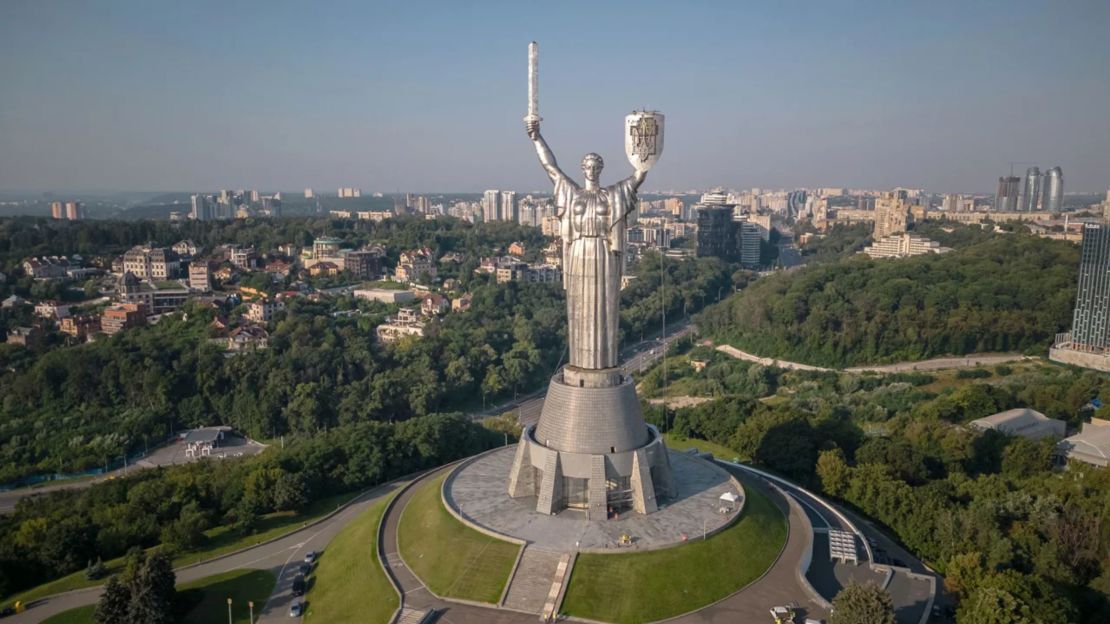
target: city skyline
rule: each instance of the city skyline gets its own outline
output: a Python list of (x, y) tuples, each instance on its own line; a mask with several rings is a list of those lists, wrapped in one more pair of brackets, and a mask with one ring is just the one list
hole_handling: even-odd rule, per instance
[[(526, 105), (525, 49), (531, 38), (541, 43), (541, 114), (565, 161), (595, 150), (610, 164), (602, 181), (616, 181), (630, 172), (621, 152), (621, 121), (631, 102), (668, 114), (668, 156), (652, 182), (651, 189), (842, 186), (875, 188), (920, 187), (944, 192), (990, 193), (1014, 160), (1064, 168), (1069, 192), (1104, 191), (1110, 162), (1110, 124), (1100, 112), (1110, 89), (1099, 70), (1110, 58), (1099, 38), (1110, 8), (1100, 3), (920, 7), (862, 6), (675, 7), (664, 4), (591, 6), (595, 18), (582, 22), (574, 11), (546, 12), (513, 4), (426, 7), (335, 5), (317, 14), (291, 4), (159, 6), (156, 11), (130, 1), (109, 4), (16, 2), (6, 5), (0, 25), (0, 67), (9, 95), (0, 106), (0, 131), (7, 137), (0, 158), (0, 190), (177, 190), (361, 186), (369, 192), (481, 191), (488, 188), (540, 189), (545, 181), (519, 154), (527, 141), (521, 121)], [(581, 80), (603, 76), (604, 87), (581, 90)], [(634, 65), (654, 68), (649, 75), (626, 70)]]

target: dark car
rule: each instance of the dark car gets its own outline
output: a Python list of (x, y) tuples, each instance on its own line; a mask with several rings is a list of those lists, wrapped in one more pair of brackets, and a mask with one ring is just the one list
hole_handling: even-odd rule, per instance
[(306, 585), (305, 581), (305, 577), (302, 575), (298, 575), (294, 580), (292, 586), (292, 591), (295, 596), (301, 596), (304, 594)]
[(304, 563), (299, 566), (299, 571), (301, 575), (306, 575), (310, 573), (312, 568), (311, 564)]

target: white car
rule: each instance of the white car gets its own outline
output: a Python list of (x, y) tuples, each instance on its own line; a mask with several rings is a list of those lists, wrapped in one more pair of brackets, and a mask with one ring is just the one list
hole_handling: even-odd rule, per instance
[(300, 601), (296, 601), (291, 604), (289, 611), (289, 617), (301, 617), (303, 610), (303, 605)]

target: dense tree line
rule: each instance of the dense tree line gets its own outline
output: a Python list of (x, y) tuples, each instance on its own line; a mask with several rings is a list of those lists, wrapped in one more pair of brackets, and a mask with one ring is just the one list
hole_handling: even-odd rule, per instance
[[(957, 384), (935, 384), (935, 378), (921, 373), (884, 376), (780, 371), (749, 363), (714, 359), (700, 375), (719, 376), (726, 370), (745, 379), (750, 376), (763, 378), (751, 393), (739, 392), (674, 414), (669, 423), (675, 434), (712, 440), (736, 450), (742, 459), (758, 463), (843, 501), (890, 528), (905, 545), (946, 577), (946, 588), (959, 602), (959, 622), (1044, 622), (1104, 621), (1110, 618), (1110, 471), (1079, 464), (1064, 472), (1053, 469), (1053, 440), (1033, 441), (967, 428), (966, 422), (1014, 407), (1029, 406), (1077, 427), (1092, 398), (1110, 395), (1110, 376), (1052, 366), (992, 369), (990, 379), (966, 379)], [(983, 619), (993, 611), (999, 619)]]
[(116, 558), (134, 547), (166, 546), (178, 552), (203, 546), (207, 540), (205, 532), (212, 527), (230, 525), (234, 531), (249, 535), (265, 513), (298, 510), (315, 500), (372, 486), (396, 477), (485, 450), (502, 443), (503, 437), (456, 415), (431, 415), (397, 423), (365, 422), (346, 425), (307, 437), (291, 437), (283, 448), (273, 447), (257, 457), (234, 460), (209, 460), (178, 466), (145, 470), (81, 490), (61, 491), (21, 500), (14, 513), (0, 517), (0, 532), (8, 537), (0, 543), (0, 595), (6, 595), (86, 567), (91, 560)]
[(1045, 352), (1055, 334), (1070, 326), (1077, 281), (1078, 249), (1069, 243), (1016, 234), (990, 238), (946, 254), (891, 260), (873, 260), (861, 255), (761, 279), (724, 304), (711, 308), (700, 316), (699, 327), (713, 338), (760, 355), (826, 366), (839, 366), (921, 359), (940, 355), (990, 351)]

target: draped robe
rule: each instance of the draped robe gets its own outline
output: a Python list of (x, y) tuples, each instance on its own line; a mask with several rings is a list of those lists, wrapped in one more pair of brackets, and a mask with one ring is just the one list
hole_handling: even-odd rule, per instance
[(619, 300), (627, 222), (637, 208), (637, 197), (632, 177), (613, 185), (593, 191), (584, 189), (563, 174), (555, 180), (555, 202), (560, 223), (563, 246), (563, 283), (566, 294), (568, 322), (569, 365), (586, 369), (616, 368), (618, 362)]

